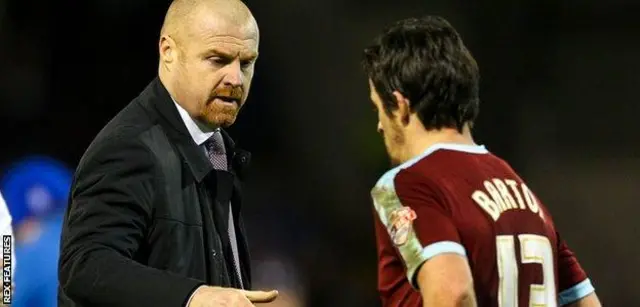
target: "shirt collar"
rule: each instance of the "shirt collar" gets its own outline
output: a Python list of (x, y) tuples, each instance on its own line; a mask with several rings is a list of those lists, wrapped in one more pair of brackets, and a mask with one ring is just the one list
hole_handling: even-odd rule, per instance
[(172, 98), (173, 101), (188, 131), (192, 138), (198, 146), (202, 145), (206, 141), (213, 136), (213, 134), (219, 130), (219, 128), (212, 128), (198, 122), (191, 117), (185, 109), (181, 106)]

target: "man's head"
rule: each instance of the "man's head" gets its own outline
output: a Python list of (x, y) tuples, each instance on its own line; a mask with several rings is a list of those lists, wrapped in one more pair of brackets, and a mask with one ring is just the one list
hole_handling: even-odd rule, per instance
[(371, 97), (379, 116), (378, 130), (383, 136), (389, 154), (394, 163), (402, 162), (407, 159), (406, 144), (417, 133), (452, 130), (461, 134), (466, 127), (471, 126), (477, 116), (479, 108), (479, 72), (476, 62), (464, 45), (458, 33), (447, 21), (439, 17), (429, 16), (421, 19), (413, 18), (399, 21), (387, 29), (375, 39), (373, 44), (364, 50), (363, 67), (369, 78)]
[(160, 78), (174, 99), (195, 119), (211, 127), (226, 127), (234, 123), (237, 114), (247, 98), (254, 72), (254, 66), (258, 55), (259, 33), (257, 23), (248, 8), (240, 0), (174, 0), (166, 15), (159, 42), (160, 62), (159, 72)]

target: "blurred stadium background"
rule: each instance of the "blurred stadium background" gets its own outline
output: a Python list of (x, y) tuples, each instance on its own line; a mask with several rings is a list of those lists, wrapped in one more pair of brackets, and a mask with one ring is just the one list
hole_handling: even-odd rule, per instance
[[(640, 168), (639, 110), (640, 41), (637, 37), (640, 2), (627, 0), (539, 1), (350, 0), (280, 1), (247, 1), (261, 27), (261, 53), (249, 101), (231, 132), (243, 147), (254, 152), (254, 162), (246, 191), (250, 203), (246, 207), (258, 288), (279, 288), (287, 297), (274, 306), (378, 306), (370, 187), (388, 166), (381, 140), (375, 132), (376, 118), (369, 105), (366, 80), (359, 67), (360, 51), (382, 28), (398, 18), (428, 14), (442, 15), (453, 23), (480, 64), (482, 79), (481, 95), (483, 102), (475, 137), (492, 151), (512, 162), (555, 215), (555, 221), (589, 273), (602, 300), (609, 306), (640, 306), (637, 287), (640, 232), (638, 228)], [(14, 223), (19, 241), (17, 292), (14, 306), (52, 306), (47, 295), (54, 295), (60, 213), (64, 206), (70, 175), (83, 152), (99, 129), (155, 76), (157, 64), (157, 36), (168, 1), (146, 0), (41, 1), (1, 0), (0, 5), (0, 179), (0, 187), (17, 219)]]

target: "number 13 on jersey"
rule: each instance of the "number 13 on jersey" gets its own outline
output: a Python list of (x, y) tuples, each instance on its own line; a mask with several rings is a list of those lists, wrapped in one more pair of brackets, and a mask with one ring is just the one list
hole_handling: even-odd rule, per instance
[(519, 270), (520, 264), (537, 264), (542, 266), (543, 280), (543, 284), (530, 284), (529, 307), (557, 307), (557, 302), (554, 271), (555, 273), (553, 251), (549, 239), (543, 236), (530, 234), (521, 234), (517, 236), (519, 242), (521, 259), (516, 259), (515, 241), (516, 235), (500, 235), (496, 237), (497, 255), (497, 265), (500, 279), (499, 288), (498, 299), (500, 307), (518, 307)]

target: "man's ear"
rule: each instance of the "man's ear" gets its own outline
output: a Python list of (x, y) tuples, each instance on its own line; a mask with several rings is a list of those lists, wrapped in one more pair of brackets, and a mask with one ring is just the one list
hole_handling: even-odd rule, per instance
[(392, 94), (396, 100), (398, 108), (395, 112), (397, 117), (398, 116), (403, 124), (408, 124), (410, 119), (411, 111), (410, 107), (411, 107), (410, 101), (403, 95), (399, 92), (395, 90)]
[(159, 46), (160, 62), (167, 66), (172, 63), (176, 60), (176, 56), (177, 49), (175, 41), (168, 35), (164, 35), (160, 37)]

